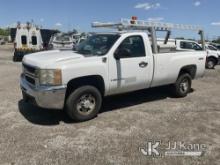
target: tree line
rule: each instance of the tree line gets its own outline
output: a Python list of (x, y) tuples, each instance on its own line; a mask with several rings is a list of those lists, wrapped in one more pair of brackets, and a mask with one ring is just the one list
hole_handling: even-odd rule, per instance
[(4, 29), (0, 28), (0, 36), (9, 36), (10, 34), (10, 30), (8, 29)]

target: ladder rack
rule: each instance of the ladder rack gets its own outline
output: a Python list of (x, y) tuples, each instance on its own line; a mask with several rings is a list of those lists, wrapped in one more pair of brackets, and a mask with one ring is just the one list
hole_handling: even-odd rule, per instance
[(140, 20), (122, 19), (121, 20), (119, 23), (114, 23), (110, 22), (106, 23), (98, 22), (94, 22), (92, 23), (92, 27), (97, 28), (107, 28), (118, 29), (119, 31), (126, 30), (148, 30), (151, 28), (155, 28), (155, 30), (162, 31), (174, 29), (185, 30), (201, 31), (202, 29), (200, 26), (192, 25), (177, 24), (158, 22), (153, 22)]
[(92, 25), (93, 28), (105, 28), (116, 29), (120, 31), (125, 31), (123, 30), (131, 31), (129, 30), (147, 31), (149, 32), (152, 39), (153, 54), (154, 53), (158, 53), (157, 40), (156, 31), (167, 31), (167, 35), (166, 35), (164, 44), (167, 44), (168, 40), (170, 36), (171, 32), (172, 29), (183, 30), (188, 30), (197, 31), (201, 38), (201, 41), (203, 50), (205, 50), (205, 44), (204, 33), (203, 29), (199, 26), (191, 25), (177, 24), (158, 22), (152, 22), (148, 21), (138, 20), (137, 17), (132, 17), (132, 19), (121, 19), (121, 21), (117, 23), (107, 22), (108, 23), (97, 22), (93, 22)]

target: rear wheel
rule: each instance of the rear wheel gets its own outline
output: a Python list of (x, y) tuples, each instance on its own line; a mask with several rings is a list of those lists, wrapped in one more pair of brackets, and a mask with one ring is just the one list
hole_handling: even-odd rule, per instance
[(174, 95), (177, 97), (186, 97), (189, 92), (190, 92), (191, 88), (192, 79), (190, 75), (186, 73), (182, 73), (184, 74), (181, 74), (178, 78), (176, 82), (173, 86)]
[(102, 102), (102, 98), (101, 94), (98, 89), (92, 86), (82, 86), (72, 92), (68, 97), (66, 103), (66, 111), (69, 117), (75, 121), (82, 122), (82, 121), (86, 121), (92, 119), (96, 117), (101, 107)]

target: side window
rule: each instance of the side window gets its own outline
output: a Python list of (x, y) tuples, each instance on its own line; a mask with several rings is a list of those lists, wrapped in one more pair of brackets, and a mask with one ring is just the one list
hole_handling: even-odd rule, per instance
[(37, 45), (37, 37), (36, 36), (32, 36), (32, 45)]
[[(121, 44), (116, 51), (116, 53), (121, 52), (120, 54), (120, 58), (129, 58), (138, 57), (142, 57), (146, 56), (145, 52), (145, 48), (143, 40), (141, 36), (131, 36), (133, 37), (129, 37), (124, 40)], [(123, 52), (127, 52), (126, 55), (124, 54), (123, 53)]]
[(27, 45), (27, 36), (23, 35), (22, 34), (21, 39), (22, 45)]

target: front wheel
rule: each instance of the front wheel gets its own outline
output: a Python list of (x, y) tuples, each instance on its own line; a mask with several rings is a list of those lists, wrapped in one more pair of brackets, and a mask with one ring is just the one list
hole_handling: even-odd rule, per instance
[(69, 117), (75, 121), (79, 122), (86, 121), (92, 119), (96, 117), (101, 107), (102, 102), (102, 98), (101, 94), (98, 89), (92, 86), (82, 86), (73, 91), (68, 97), (66, 103), (66, 111)]
[(190, 75), (186, 73), (181, 75), (180, 75), (177, 80), (175, 84), (173, 86), (174, 90), (172, 91), (174, 91), (174, 95), (177, 97), (181, 98), (182, 97), (186, 97), (188, 93), (189, 93), (191, 89), (192, 79)]

